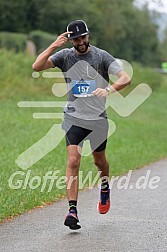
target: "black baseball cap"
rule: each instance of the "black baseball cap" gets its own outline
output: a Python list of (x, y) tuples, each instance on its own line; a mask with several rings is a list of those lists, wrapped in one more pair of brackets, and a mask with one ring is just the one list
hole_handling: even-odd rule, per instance
[(70, 22), (67, 27), (67, 31), (69, 32), (71, 31), (74, 33), (68, 34), (68, 38), (71, 39), (79, 37), (85, 35), (89, 34), (89, 32), (88, 28), (86, 24), (83, 20), (77, 20)]

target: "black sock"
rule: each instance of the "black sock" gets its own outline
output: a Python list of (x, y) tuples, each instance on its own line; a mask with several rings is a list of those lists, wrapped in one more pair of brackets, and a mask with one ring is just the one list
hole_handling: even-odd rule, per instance
[(108, 190), (109, 188), (108, 177), (107, 177), (103, 179), (102, 180), (101, 185), (101, 189), (104, 190)]
[(72, 210), (76, 211), (77, 213), (77, 201), (73, 200), (70, 200), (69, 203), (69, 211)]

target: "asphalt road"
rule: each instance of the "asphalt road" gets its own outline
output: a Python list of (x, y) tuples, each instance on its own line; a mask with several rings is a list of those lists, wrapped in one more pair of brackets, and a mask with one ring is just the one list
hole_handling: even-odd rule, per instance
[[(36, 209), (30, 212), (17, 217), (10, 221), (0, 225), (0, 252), (26, 252), (30, 251), (37, 252), (66, 252), (101, 252), (105, 251), (122, 252), (147, 252), (166, 252), (167, 250), (167, 158), (149, 166), (144, 167), (133, 172), (127, 189), (119, 189), (120, 186), (124, 184), (125, 180), (119, 181), (119, 183), (115, 183), (112, 189), (111, 202), (111, 210), (105, 215), (100, 215), (97, 211), (96, 207), (99, 193), (97, 188), (85, 190), (79, 193), (79, 199), (78, 206), (80, 222), (83, 227), (78, 231), (72, 231), (67, 227), (63, 225), (64, 217), (68, 210), (67, 200), (62, 200), (51, 205), (40, 209)], [(139, 189), (139, 186), (144, 185), (144, 177), (142, 181), (141, 176), (146, 176), (147, 173), (148, 183), (145, 184), (146, 189)], [(157, 189), (150, 189), (151, 183)], [(158, 176), (160, 180), (158, 183)]]

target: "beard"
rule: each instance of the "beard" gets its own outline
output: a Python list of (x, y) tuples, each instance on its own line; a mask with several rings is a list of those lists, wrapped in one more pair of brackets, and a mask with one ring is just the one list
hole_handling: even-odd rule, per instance
[(80, 46), (81, 45), (75, 46), (73, 47), (80, 53), (85, 53), (87, 50), (89, 46), (89, 42), (82, 42), (84, 43)]

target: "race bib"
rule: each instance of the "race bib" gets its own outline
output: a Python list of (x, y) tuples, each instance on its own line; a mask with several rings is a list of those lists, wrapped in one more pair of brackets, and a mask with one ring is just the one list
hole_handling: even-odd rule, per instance
[(76, 80), (72, 80), (72, 91), (74, 96), (79, 97), (85, 97), (92, 96), (91, 92), (92, 93), (96, 88), (96, 85), (95, 80), (86, 80), (86, 81), (82, 79), (78, 81)]

